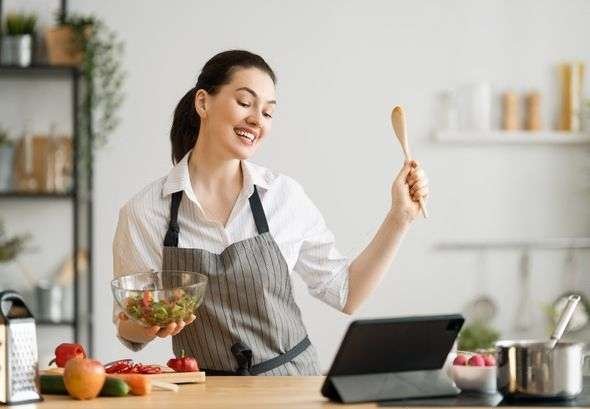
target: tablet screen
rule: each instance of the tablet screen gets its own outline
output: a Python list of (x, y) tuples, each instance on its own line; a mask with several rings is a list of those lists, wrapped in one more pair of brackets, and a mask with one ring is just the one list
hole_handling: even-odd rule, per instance
[(464, 321), (463, 317), (459, 314), (449, 315), (426, 316), (380, 319), (358, 320), (351, 323), (339, 349), (328, 375), (352, 375), (438, 369), (442, 367)]

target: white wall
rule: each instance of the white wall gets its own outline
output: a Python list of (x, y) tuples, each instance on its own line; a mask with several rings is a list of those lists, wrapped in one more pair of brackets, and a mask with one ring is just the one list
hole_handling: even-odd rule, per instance
[[(70, 1), (72, 10), (97, 13), (126, 41), (126, 102), (120, 112), (124, 122), (110, 138), (111, 144), (97, 153), (95, 188), (95, 335), (98, 357), (105, 361), (130, 355), (114, 338), (110, 315), (111, 243), (120, 206), (144, 185), (166, 173), (170, 167), (168, 134), (173, 107), (186, 90), (193, 85), (201, 67), (216, 52), (230, 48), (243, 48), (262, 54), (278, 74), (278, 104), (273, 133), (253, 160), (298, 179), (321, 210), (336, 235), (341, 251), (353, 258), (370, 239), (389, 206), (389, 185), (403, 161), (388, 120), (392, 105), (404, 104), (415, 155), (424, 165), (431, 179), (430, 220), (417, 220), (382, 285), (357, 316), (381, 316), (458, 312), (475, 293), (477, 282), (476, 255), (435, 252), (432, 245), (443, 239), (534, 238), (589, 235), (588, 189), (590, 185), (588, 151), (580, 146), (454, 146), (431, 143), (431, 132), (436, 129), (437, 93), (443, 89), (485, 79), (493, 85), (495, 95), (509, 88), (520, 92), (535, 88), (541, 91), (544, 125), (553, 125), (558, 102), (557, 63), (571, 59), (590, 61), (590, 48), (583, 42), (590, 36), (590, 3), (583, 0), (561, 1), (348, 1), (232, 1)], [(324, 368), (329, 365), (349, 319), (310, 298), (296, 278), (297, 295), (313, 342), (317, 345)], [(516, 306), (518, 253), (491, 253), (485, 287), (503, 306), (495, 323), (509, 336)], [(538, 252), (533, 254), (534, 310), (538, 324), (536, 333), (543, 330), (541, 306), (562, 291), (563, 252)], [(137, 355), (140, 360), (166, 359), (171, 352), (167, 342), (152, 345)], [(580, 276), (589, 265), (588, 251), (578, 253)], [(587, 278), (583, 286), (590, 291)]]

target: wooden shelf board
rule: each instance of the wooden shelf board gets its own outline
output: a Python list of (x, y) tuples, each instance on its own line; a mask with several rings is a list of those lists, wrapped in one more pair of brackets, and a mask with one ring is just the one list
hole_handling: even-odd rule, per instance
[(560, 131), (475, 131), (462, 130), (460, 131), (436, 131), (434, 137), (435, 141), (442, 143), (471, 144), (590, 144), (590, 133), (579, 133)]

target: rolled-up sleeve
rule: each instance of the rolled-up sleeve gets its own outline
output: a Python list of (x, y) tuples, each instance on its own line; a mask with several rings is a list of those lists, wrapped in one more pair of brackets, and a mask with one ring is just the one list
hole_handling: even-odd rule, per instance
[(342, 311), (347, 300), (349, 285), (348, 281), (350, 260), (338, 251), (333, 233), (328, 228), (323, 217), (318, 209), (301, 188), (300, 191), (300, 200), (296, 202), (301, 206), (301, 218), (306, 227), (303, 236), (297, 261), (293, 270), (300, 275), (305, 283), (311, 295), (338, 310)]
[[(145, 250), (146, 246), (142, 239), (141, 229), (136, 220), (133, 220), (133, 213), (130, 208), (129, 203), (119, 211), (119, 218), (116, 231), (113, 242), (113, 274), (115, 278), (128, 274), (145, 271), (149, 271), (152, 267), (151, 263), (146, 258)], [(133, 351), (139, 351), (146, 345), (129, 341), (117, 335), (121, 343)], [(113, 314), (112, 319), (114, 324), (117, 325), (118, 319), (118, 315), (121, 311), (120, 306), (113, 299)]]

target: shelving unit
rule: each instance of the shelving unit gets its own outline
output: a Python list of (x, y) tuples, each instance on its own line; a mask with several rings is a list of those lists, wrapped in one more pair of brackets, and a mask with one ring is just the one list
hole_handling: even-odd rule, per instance
[(437, 243), (434, 248), (440, 251), (467, 251), (490, 250), (532, 250), (536, 249), (543, 250), (583, 249), (590, 249), (590, 237), (578, 237), (576, 238), (553, 238), (529, 240), (500, 240), (496, 239), (488, 240), (466, 240), (446, 241)]
[[(0, 65), (0, 78), (26, 78), (32, 81), (43, 81), (57, 78), (68, 79), (72, 88), (71, 116), (72, 120), (73, 181), (72, 190), (68, 192), (34, 192), (6, 191), (0, 192), (0, 200), (5, 201), (12, 200), (16, 201), (39, 202), (53, 201), (71, 203), (72, 211), (72, 254), (74, 275), (73, 282), (73, 320), (66, 320), (54, 321), (41, 319), (36, 321), (38, 326), (55, 327), (68, 327), (73, 329), (74, 341), (82, 343), (91, 357), (93, 353), (93, 330), (92, 319), (93, 311), (92, 282), (93, 212), (92, 191), (93, 187), (92, 178), (93, 173), (92, 164), (92, 141), (81, 141), (79, 118), (81, 112), (81, 98), (82, 76), (80, 70), (76, 67), (54, 66), (43, 64), (35, 64), (27, 67)], [(77, 256), (82, 248), (86, 250), (88, 259), (88, 267), (85, 276), (81, 276)], [(60, 13), (67, 13), (67, 0), (60, 0)], [(0, 0), (0, 21), (2, 21), (2, 0)], [(87, 129), (86, 135), (92, 135), (92, 129)], [(90, 111), (83, 114), (90, 116)]]
[(10, 191), (0, 191), (0, 198), (21, 199), (50, 199), (48, 200), (56, 199), (60, 199), (67, 200), (71, 199), (75, 196), (75, 192), (64, 193), (60, 192), (42, 192), (34, 193), (30, 192)]
[(590, 144), (590, 133), (577, 133), (561, 131), (469, 131), (465, 130), (459, 131), (438, 131), (434, 133), (434, 141), (441, 143), (462, 144), (466, 145), (485, 144), (584, 144)]

